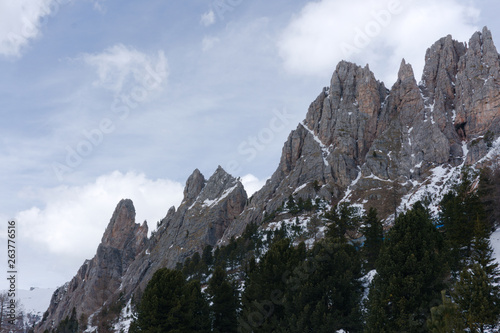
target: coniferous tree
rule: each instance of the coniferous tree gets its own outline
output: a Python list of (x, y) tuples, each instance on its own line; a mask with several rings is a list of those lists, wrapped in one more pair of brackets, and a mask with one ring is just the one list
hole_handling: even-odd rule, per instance
[(382, 222), (378, 219), (377, 212), (375, 208), (371, 207), (368, 212), (364, 219), (364, 226), (363, 233), (366, 239), (363, 246), (362, 251), (365, 261), (365, 270), (368, 271), (373, 269), (383, 243), (383, 229)]
[(317, 240), (317, 236), (318, 230), (322, 223), (318, 216), (314, 215), (313, 215), (309, 221), (307, 225), (307, 228), (310, 235), (314, 237), (314, 241), (316, 242)]
[(472, 253), (468, 265), (461, 271), (459, 279), (455, 286), (455, 290), (454, 297), (465, 320), (465, 324), (471, 332), (484, 332), (485, 328), (492, 327), (500, 322), (500, 288), (498, 284), (500, 281), (500, 273), (498, 266), (493, 257), (493, 252), (488, 238), (490, 234), (487, 227), (478, 220), (476, 223), (476, 232), (472, 244)]
[(342, 329), (351, 332), (359, 332), (361, 328), (361, 318), (360, 303), (362, 292), (361, 279), (361, 263), (359, 254), (353, 246), (346, 243), (337, 243), (327, 239), (317, 243), (309, 253), (307, 260), (297, 267), (291, 275), (287, 277), (287, 285), (288, 295), (286, 299), (286, 316), (280, 326), (283, 332), (301, 333), (306, 332), (335, 332)]
[(431, 308), (431, 317), (427, 321), (427, 327), (431, 333), (444, 333), (463, 332), (464, 328), (464, 324), (457, 304), (453, 302), (450, 298), (446, 296), (446, 292), (444, 289), (441, 293), (442, 299), (442, 304)]
[(78, 332), (78, 322), (76, 313), (76, 309), (77, 308), (73, 307), (70, 317), (66, 317), (65, 319), (60, 322), (56, 330), (54, 331), (57, 333), (74, 333)]
[(493, 229), (498, 226), (500, 226), (500, 205), (498, 204), (500, 201), (500, 169), (494, 170), (489, 169), (491, 168), (486, 168), (481, 171), (480, 176), (480, 180), (478, 190), (478, 194), (481, 199), (484, 209), (486, 220), (485, 220), (487, 228)]
[(294, 215), (298, 212), (297, 204), (296, 204), (294, 199), (292, 195), (289, 195), (288, 202), (287, 200), (286, 207), (291, 214)]
[(143, 332), (147, 333), (160, 332), (208, 332), (210, 325), (209, 318), (208, 305), (201, 292), (199, 281), (192, 281), (187, 283), (183, 275), (180, 271), (163, 268), (158, 270), (152, 277), (145, 290), (142, 298), (138, 306), (138, 311), (136, 320), (131, 325), (130, 332)]
[(357, 210), (353, 207), (346, 203), (342, 203), (337, 207), (333, 207), (329, 212), (325, 213), (325, 218), (331, 221), (327, 231), (327, 236), (332, 239), (343, 242), (347, 240), (345, 237), (348, 230), (352, 230), (356, 228), (360, 222), (357, 214)]
[(294, 248), (289, 239), (284, 238), (274, 243), (263, 257), (258, 264), (254, 263), (250, 265), (246, 282), (246, 286), (242, 296), (242, 311), (239, 320), (239, 332), (275, 332), (282, 320), (285, 319), (285, 309), (284, 305), (287, 295), (287, 290), (286, 277), (290, 275), (295, 268), (305, 259), (305, 246), (302, 242), (298, 248)]
[(440, 299), (440, 292), (444, 286), (443, 282), (447, 271), (445, 263), (445, 251), (443, 235), (437, 231), (430, 218), (428, 211), (418, 201), (411, 210), (398, 216), (393, 227), (388, 234), (376, 263), (377, 273), (370, 288), (366, 326), (366, 332), (425, 332), (427, 319), (431, 305)]
[(213, 247), (209, 245), (207, 245), (203, 250), (202, 257), (202, 261), (206, 267), (211, 266), (213, 263), (213, 257), (212, 253)]
[(478, 175), (469, 171), (463, 171), (461, 182), (455, 187), (453, 191), (446, 194), (441, 202), (441, 210), (440, 218), (446, 237), (450, 244), (452, 253), (451, 258), (451, 267), (453, 271), (460, 271), (463, 267), (465, 259), (470, 256), (471, 250), (472, 239), (474, 235), (475, 223), (476, 219), (485, 220), (484, 209), (479, 196), (474, 187), (474, 181)]
[(210, 296), (211, 304), (210, 309), (213, 332), (220, 333), (232, 333), (237, 331), (237, 323), (238, 297), (237, 290), (234, 285), (230, 282), (228, 280), (226, 272), (221, 266), (217, 266), (214, 271), (208, 285), (207, 292)]

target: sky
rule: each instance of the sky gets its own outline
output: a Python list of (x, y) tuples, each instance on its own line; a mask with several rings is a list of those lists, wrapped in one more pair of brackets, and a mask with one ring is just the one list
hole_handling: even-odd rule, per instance
[[(329, 83), (337, 62), (347, 60), (369, 68), (389, 89), (394, 82), (402, 59), (412, 64), (418, 81), (422, 73), (425, 51), (438, 39), (450, 34), (457, 40), (467, 42), (474, 32), (488, 25), (498, 46), (500, 37), (499, 4), (491, 0), (353, 0), (349, 1), (331, 0), (184, 0), (26, 0), (12, 1), (0, 0), (0, 181), (0, 239), (4, 245), (0, 269), (7, 271), (7, 221), (16, 220), (17, 283), (19, 288), (60, 286), (73, 277), (84, 260), (93, 257), (104, 231), (119, 200), (127, 197), (134, 201), (138, 224), (146, 220), (151, 230), (170, 208), (180, 204), (186, 179), (197, 168), (208, 178), (220, 165), (235, 177), (241, 177), (249, 194), (260, 188), (278, 165), (283, 144), (289, 134), (305, 116), (309, 105)], [(7, 281), (3, 281), (0, 290), (7, 288)]]

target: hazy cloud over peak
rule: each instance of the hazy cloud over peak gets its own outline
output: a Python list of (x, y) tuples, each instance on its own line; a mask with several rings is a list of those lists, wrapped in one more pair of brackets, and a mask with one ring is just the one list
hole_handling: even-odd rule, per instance
[(387, 67), (395, 69), (403, 57), (413, 65), (418, 81), (423, 65), (425, 49), (438, 39), (452, 32), (455, 39), (466, 41), (477, 28), (476, 24), (481, 11), (468, 2), (456, 0), (433, 1), (429, 0), (415, 1), (392, 0), (386, 1), (361, 0), (346, 2), (334, 0), (322, 0), (318, 2), (309, 2), (302, 9), (300, 13), (291, 20), (279, 39), (278, 45), (285, 68), (290, 72), (301, 75), (321, 75), (332, 72), (340, 60), (352, 61), (364, 66), (368, 62), (372, 70), (388, 85), (392, 85), (396, 74), (387, 74)]

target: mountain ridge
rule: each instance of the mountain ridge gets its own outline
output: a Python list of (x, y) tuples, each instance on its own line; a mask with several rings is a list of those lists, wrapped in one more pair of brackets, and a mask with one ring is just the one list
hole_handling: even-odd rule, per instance
[[(406, 203), (424, 195), (428, 187), (436, 186), (435, 197), (445, 193), (446, 185), (465, 166), (483, 167), (498, 162), (500, 126), (500, 57), (492, 40), (491, 32), (486, 28), (473, 34), (468, 44), (454, 41), (450, 35), (440, 39), (428, 49), (421, 81), (417, 83), (412, 66), (402, 59), (397, 80), (390, 89), (375, 78), (368, 65), (364, 67), (345, 61), (338, 63), (329, 84), (310, 105), (305, 118), (290, 134), (285, 142), (277, 169), (261, 189), (249, 199), (241, 182), (219, 167), (207, 181), (197, 168), (187, 180), (183, 200), (178, 208), (172, 207), (151, 237), (147, 238), (147, 225), (134, 224), (135, 212), (131, 200), (121, 200), (105, 232), (94, 259), (85, 262), (71, 282), (54, 293), (46, 320), (37, 328), (37, 332), (54, 327), (75, 308), (78, 314), (90, 319), (90, 326), (96, 326), (91, 317), (106, 305), (121, 300), (129, 301), (134, 295), (139, 297), (155, 270), (162, 267), (172, 268), (196, 252), (200, 253), (204, 247), (221, 245), (242, 234), (249, 223), (262, 224), (264, 217), (275, 213), (290, 196), (306, 200), (319, 198), (333, 205), (347, 201), (362, 208), (377, 207), (381, 216), (389, 225), (393, 215), (405, 209)], [(102, 284), (102, 276), (109, 276), (106, 288)], [(89, 300), (97, 289), (103, 295)]]

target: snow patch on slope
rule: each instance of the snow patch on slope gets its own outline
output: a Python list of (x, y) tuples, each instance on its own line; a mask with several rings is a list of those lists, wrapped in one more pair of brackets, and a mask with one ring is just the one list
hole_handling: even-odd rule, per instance
[(491, 245), (493, 249), (493, 256), (496, 260), (496, 261), (500, 266), (500, 228), (493, 232), (490, 238)]
[(495, 161), (498, 167), (500, 164), (500, 137), (499, 137), (492, 143), (492, 148), (488, 151), (487, 155), (480, 159), (476, 164), (480, 164), (488, 160)]
[(401, 203), (397, 209), (397, 213), (401, 213), (412, 207), (415, 203), (429, 197), (432, 199), (429, 209), (433, 215), (437, 215), (439, 211), (439, 204), (445, 194), (448, 193), (459, 178), (467, 157), (469, 151), (467, 146), (467, 142), (462, 142), (463, 157), (463, 161), (461, 165), (452, 168), (450, 165), (441, 165), (431, 169), (432, 175), (425, 181), (419, 184), (418, 183), (414, 184), (416, 188), (402, 198)]
[(51, 298), (55, 290), (55, 289), (32, 288), (28, 290), (19, 289), (17, 294), (23, 306), (26, 313), (37, 315), (41, 315), (49, 308)]
[(303, 126), (303, 128), (309, 132), (309, 134), (311, 134), (313, 138), (318, 144), (320, 147), (322, 151), (322, 155), (325, 166), (329, 166), (329, 164), (327, 160), (327, 158), (330, 154), (330, 152), (327, 146), (323, 144), (323, 142), (317, 137), (315, 133), (306, 126), (304, 122), (300, 122), (299, 124)]
[(118, 321), (114, 326), (114, 331), (117, 332), (128, 332), (131, 324), (134, 318), (133, 317), (131, 306), (131, 300), (130, 298), (128, 302), (126, 305), (122, 310), (119, 317)]
[(358, 183), (362, 176), (361, 168), (358, 165), (358, 174), (355, 180), (353, 180), (351, 184), (347, 188), (343, 198), (339, 201), (339, 204), (343, 203), (348, 201), (351, 196), (353, 187)]
[(202, 205), (206, 207), (211, 207), (217, 204), (223, 200), (233, 191), (237, 188), (238, 184), (237, 184), (232, 187), (224, 191), (222, 195), (218, 198), (212, 200), (210, 199), (206, 199), (203, 203)]

